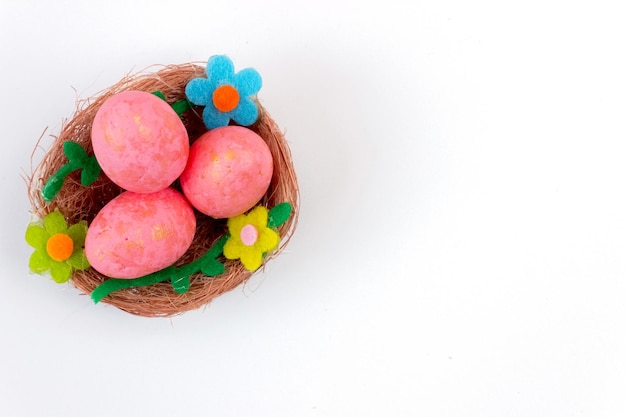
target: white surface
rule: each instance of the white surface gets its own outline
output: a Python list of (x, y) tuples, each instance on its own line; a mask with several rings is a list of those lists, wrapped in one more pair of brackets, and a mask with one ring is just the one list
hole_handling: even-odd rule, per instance
[[(147, 1), (2, 1), (0, 8), (2, 167), (2, 255), (0, 283), (0, 416), (273, 416), (622, 416), (626, 414), (626, 167), (624, 161), (626, 136), (625, 27), (619, 2), (437, 2), (243, 1), (198, 3)], [(29, 217), (23, 173), (29, 172), (31, 151), (45, 127), (54, 135), (73, 110), (75, 97), (89, 97), (128, 73), (155, 64), (204, 60), (216, 53), (228, 53), (239, 67), (255, 66), (264, 77), (261, 99), (288, 134), (302, 191), (301, 221), (288, 250), (249, 284), (220, 298), (207, 308), (169, 320), (137, 318), (105, 305), (93, 305), (86, 296), (26, 271), (30, 250), (22, 239)]]

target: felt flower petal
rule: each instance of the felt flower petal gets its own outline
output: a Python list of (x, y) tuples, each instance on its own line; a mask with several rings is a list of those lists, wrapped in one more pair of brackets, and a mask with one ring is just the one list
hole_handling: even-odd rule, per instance
[(258, 118), (258, 110), (257, 106), (251, 99), (246, 97), (242, 97), (237, 108), (231, 112), (233, 120), (237, 123), (242, 126), (249, 126), (253, 124)]
[(65, 218), (59, 211), (55, 211), (50, 213), (44, 217), (44, 224), (45, 228), (51, 235), (56, 233), (65, 232), (67, 229), (67, 224)]
[(268, 215), (268, 211), (265, 207), (261, 206), (257, 206), (250, 211), (247, 215), (246, 218), (248, 222), (253, 224), (260, 228), (266, 227), (267, 223)]
[(216, 109), (212, 102), (209, 102), (206, 106), (203, 112), (203, 120), (205, 124), (208, 129), (215, 129), (215, 128), (227, 126), (230, 120), (228, 113), (223, 113)]
[(257, 269), (261, 266), (263, 258), (262, 252), (258, 251), (244, 251), (241, 255), (240, 260), (246, 269), (253, 271)]
[(257, 244), (256, 245), (261, 253), (265, 253), (275, 249), (278, 245), (280, 241), (280, 236), (273, 230), (268, 228), (264, 228), (261, 232), (258, 238)]
[(186, 86), (185, 93), (189, 101), (196, 105), (203, 106), (207, 105), (210, 102), (212, 102), (212, 98), (211, 94), (210, 83), (207, 79), (201, 78), (195, 78), (190, 81)]
[(33, 252), (29, 260), (29, 267), (34, 273), (40, 274), (48, 270), (53, 262), (51, 258), (43, 251), (36, 250), (38, 251)]
[(228, 259), (240, 259), (245, 258), (250, 259), (254, 258), (257, 253), (262, 256), (262, 252), (259, 251), (256, 247), (256, 245), (251, 246), (247, 246), (240, 241), (242, 240), (234, 239), (232, 235), (231, 238), (226, 243), (224, 247), (223, 252), (224, 256)]
[(222, 80), (227, 80), (232, 78), (234, 74), (234, 65), (232, 61), (227, 56), (223, 55), (216, 55), (209, 58), (206, 68), (206, 72), (209, 79)]
[(243, 227), (250, 223), (247, 216), (243, 215), (239, 215), (228, 219), (227, 225), (231, 236), (240, 242), (240, 234)]
[(65, 262), (52, 262), (50, 266), (50, 270), (53, 280), (58, 283), (62, 283), (66, 282), (70, 279), (71, 273), (71, 266)]
[(50, 233), (41, 226), (35, 223), (32, 223), (28, 225), (25, 236), (26, 242), (32, 247), (36, 249), (41, 251), (45, 250), (46, 245), (47, 241), (50, 237)]
[(80, 248), (75, 251), (66, 261), (69, 266), (74, 269), (79, 270), (85, 270), (89, 268), (90, 264), (85, 254), (84, 249)]
[(224, 256), (228, 259), (239, 259), (239, 253), (240, 249), (243, 245), (238, 236), (231, 235), (228, 240), (224, 245), (223, 252)]
[(251, 68), (245, 68), (237, 73), (234, 77), (233, 83), (235, 87), (239, 92), (240, 96), (244, 97), (248, 97), (254, 95), (258, 93), (262, 86), (262, 79), (259, 73), (255, 69)]
[(74, 244), (74, 247), (80, 247), (84, 246), (87, 232), (87, 224), (84, 222), (80, 222), (73, 225), (67, 230), (67, 234), (72, 240)]

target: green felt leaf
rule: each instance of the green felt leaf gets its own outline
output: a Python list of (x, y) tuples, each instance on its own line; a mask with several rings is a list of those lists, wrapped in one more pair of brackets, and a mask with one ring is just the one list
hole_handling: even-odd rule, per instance
[(288, 220), (290, 216), (292, 211), (292, 207), (290, 203), (285, 202), (279, 204), (274, 207), (269, 211), (268, 223), (267, 227), (274, 228), (278, 227)]
[(52, 235), (56, 233), (66, 232), (67, 228), (67, 224), (65, 219), (63, 215), (59, 211), (55, 210), (44, 217), (44, 225), (46, 230)]
[(66, 282), (70, 279), (71, 275), (71, 266), (64, 262), (58, 262), (52, 261), (50, 265), (50, 270), (53, 280), (58, 283), (62, 283)]
[(89, 157), (83, 147), (77, 143), (69, 141), (65, 141), (63, 145), (64, 153), (70, 161), (64, 165), (55, 173), (49, 177), (41, 192), (45, 201), (49, 202), (54, 199), (62, 187), (65, 178), (72, 172), (82, 168), (81, 177), (81, 184), (85, 186), (91, 185), (100, 175), (101, 169), (94, 155)]
[(79, 270), (85, 270), (89, 268), (90, 264), (85, 254), (84, 249), (80, 248), (75, 250), (73, 254), (66, 260), (67, 264), (74, 269)]
[(83, 147), (77, 143), (69, 141), (65, 141), (63, 145), (63, 149), (65, 154), (70, 161), (80, 163), (78, 164), (82, 165), (83, 161), (88, 158), (87, 154)]
[(29, 268), (34, 272), (40, 274), (48, 270), (53, 260), (43, 251), (36, 250), (38, 251), (33, 252), (29, 260)]
[(225, 272), (225, 266), (217, 260), (213, 259), (202, 263), (200, 266), (200, 269), (203, 274), (209, 277), (217, 276)]
[(166, 99), (164, 95), (161, 91), (153, 91), (152, 94), (156, 96), (165, 101), (166, 101)]
[(185, 99), (181, 99), (183, 100), (179, 100), (172, 104), (172, 108), (179, 116), (183, 114), (185, 112), (191, 109), (191, 105), (189, 101)]
[(176, 292), (180, 294), (186, 293), (190, 286), (190, 279), (188, 275), (172, 278), (171, 283), (174, 290)]
[[(191, 103), (186, 99), (182, 99), (173, 103), (171, 106), (175, 113), (180, 116), (181, 115), (185, 112), (191, 109)], [(165, 95), (161, 92), (159, 91), (155, 91), (151, 93), (158, 97), (167, 102)]]
[(222, 254), (225, 243), (228, 240), (229, 234), (222, 236), (219, 240), (214, 243), (205, 256), (205, 258), (215, 259), (216, 258), (220, 255)]
[(32, 247), (39, 250), (45, 250), (46, 245), (48, 238), (49, 240), (50, 235), (43, 227), (36, 223), (32, 223), (28, 225), (26, 230), (25, 237), (26, 242)]
[(101, 172), (101, 168), (95, 156), (91, 156), (84, 160), (81, 175), (81, 184), (84, 186), (88, 186), (92, 184), (96, 181), (99, 176)]

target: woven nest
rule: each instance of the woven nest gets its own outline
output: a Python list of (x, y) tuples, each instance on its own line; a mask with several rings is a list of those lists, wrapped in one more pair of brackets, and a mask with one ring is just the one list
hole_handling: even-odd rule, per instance
[[(185, 98), (184, 91), (186, 85), (191, 79), (205, 76), (205, 68), (200, 65), (189, 63), (164, 67), (156, 72), (129, 76), (93, 98), (80, 102), (73, 118), (66, 123), (52, 145), (28, 180), (29, 195), (33, 214), (40, 218), (58, 208), (71, 224), (85, 219), (89, 225), (98, 212), (111, 200), (123, 191), (103, 174), (89, 188), (80, 185), (80, 174), (76, 172), (67, 177), (61, 190), (51, 203), (46, 203), (41, 196), (41, 190), (48, 178), (67, 162), (63, 149), (63, 142), (71, 141), (81, 144), (89, 154), (93, 153), (91, 142), (91, 126), (96, 113), (106, 99), (117, 93), (128, 90), (137, 90), (149, 92), (162, 91), (169, 104)], [(102, 301), (132, 314), (149, 317), (169, 317), (206, 305), (216, 297), (235, 288), (248, 280), (252, 274), (238, 261), (223, 259), (227, 272), (215, 277), (207, 277), (199, 273), (190, 277), (191, 285), (185, 294), (177, 294), (168, 281), (143, 287), (119, 290), (105, 297)], [(259, 203), (267, 207), (272, 207), (283, 202), (291, 203), (294, 213), (278, 230), (282, 240), (279, 248), (265, 257), (264, 264), (279, 254), (288, 242), (296, 226), (298, 214), (298, 188), (296, 176), (289, 148), (282, 132), (266, 110), (259, 104), (260, 116), (258, 121), (249, 127), (266, 141), (273, 156), (274, 166), (272, 179), (268, 190)], [(227, 232), (226, 220), (217, 220), (196, 211), (197, 229), (192, 245), (176, 265), (187, 264), (202, 256), (216, 240)], [(84, 271), (73, 271), (70, 283), (88, 295), (107, 278), (91, 267)], [(207, 131), (198, 112), (193, 109), (183, 114), (182, 120), (188, 132), (191, 143)], [(178, 180), (173, 186), (180, 190)]]

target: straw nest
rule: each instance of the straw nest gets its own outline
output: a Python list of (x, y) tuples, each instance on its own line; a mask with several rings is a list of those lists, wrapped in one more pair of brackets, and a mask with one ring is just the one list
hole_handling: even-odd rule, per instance
[[(84, 219), (89, 224), (106, 203), (121, 193), (122, 189), (113, 183), (103, 174), (89, 188), (80, 185), (80, 175), (76, 172), (67, 177), (62, 189), (51, 203), (46, 203), (41, 196), (41, 190), (47, 179), (68, 161), (62, 151), (64, 141), (71, 141), (81, 144), (89, 154), (93, 153), (90, 135), (92, 122), (97, 111), (108, 97), (125, 90), (161, 91), (170, 104), (184, 98), (185, 85), (193, 78), (205, 76), (205, 67), (192, 63), (161, 67), (157, 72), (130, 75), (93, 98), (79, 102), (73, 118), (64, 125), (60, 133), (28, 180), (28, 190), (33, 214), (40, 218), (58, 208), (71, 224)], [(240, 262), (223, 259), (227, 272), (212, 278), (199, 274), (191, 276), (191, 286), (185, 294), (176, 294), (168, 281), (144, 287), (119, 290), (105, 297), (102, 301), (132, 314), (149, 317), (169, 317), (206, 305), (216, 297), (237, 287), (249, 279), (252, 273), (244, 268)], [(260, 204), (271, 207), (283, 202), (289, 202), (293, 208), (293, 215), (278, 229), (282, 240), (278, 249), (267, 256), (264, 263), (278, 255), (288, 242), (297, 224), (299, 198), (297, 180), (289, 148), (282, 132), (266, 110), (259, 103), (260, 119), (250, 128), (257, 133), (266, 141), (273, 156), (274, 170), (272, 181)], [(211, 218), (196, 211), (197, 229), (192, 245), (176, 265), (187, 264), (203, 255), (217, 239), (225, 234), (227, 230), (225, 221)], [(74, 271), (70, 283), (88, 295), (107, 278), (91, 268), (85, 271)], [(200, 113), (193, 109), (183, 114), (182, 119), (187, 129), (191, 143), (206, 131)], [(173, 187), (180, 189), (177, 181)]]

